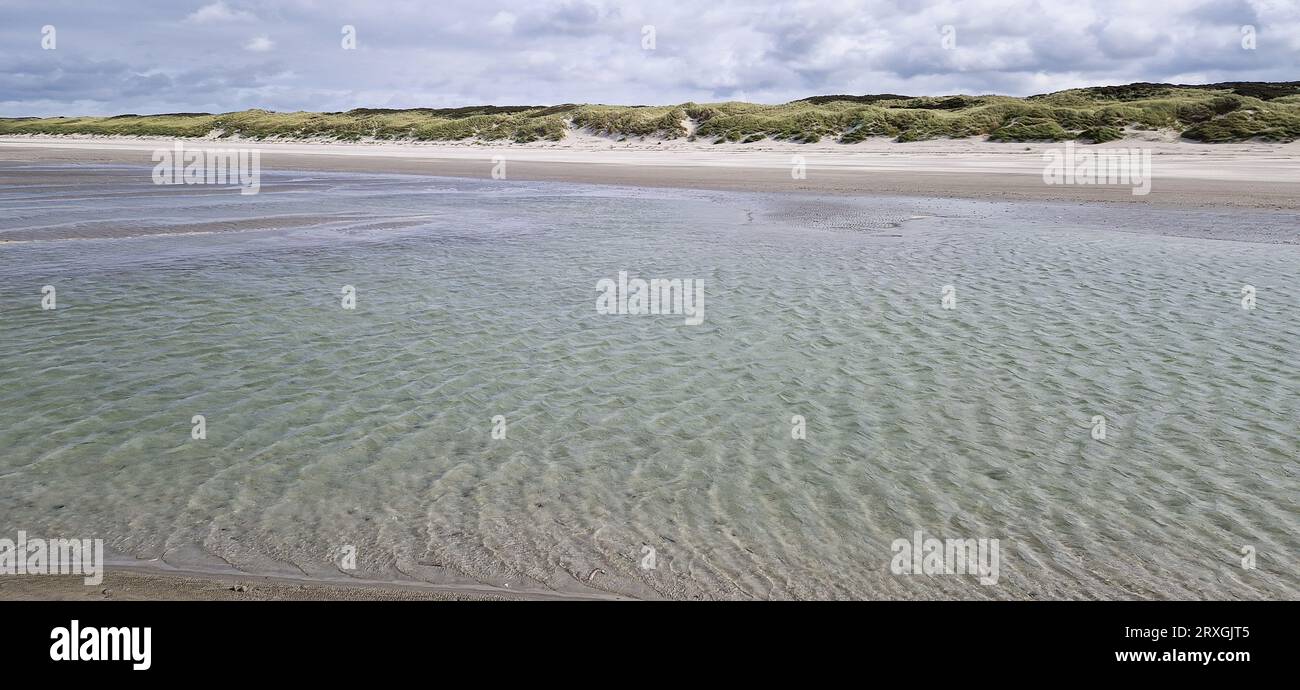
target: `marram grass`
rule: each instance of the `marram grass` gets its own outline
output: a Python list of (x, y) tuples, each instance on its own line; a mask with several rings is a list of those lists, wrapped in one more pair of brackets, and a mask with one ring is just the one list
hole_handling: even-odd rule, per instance
[(1300, 137), (1300, 82), (1241, 82), (1196, 86), (1139, 83), (1120, 86), (1075, 89), (1024, 98), (1001, 96), (955, 96), (914, 98), (890, 94), (867, 96), (820, 96), (778, 105), (733, 102), (663, 106), (560, 105), (556, 106), (485, 106), (448, 109), (359, 109), (336, 113), (245, 111), (219, 114), (185, 113), (99, 117), (0, 118), (0, 134), (58, 134), (276, 139), (451, 141), (560, 141), (574, 128), (617, 138), (648, 137), (671, 139), (686, 137), (717, 143), (749, 144), (769, 139), (802, 143), (830, 140), (848, 144), (883, 135), (901, 142), (943, 138), (983, 137), (1007, 142), (1076, 140), (1094, 144), (1121, 138), (1125, 128), (1174, 131), (1186, 138), (1206, 142), (1259, 140), (1292, 141)]

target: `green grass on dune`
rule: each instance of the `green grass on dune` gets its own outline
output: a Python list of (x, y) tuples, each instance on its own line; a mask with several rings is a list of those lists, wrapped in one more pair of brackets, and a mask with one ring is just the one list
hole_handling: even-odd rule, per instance
[(198, 137), (211, 135), (255, 139), (293, 139), (454, 141), (467, 140), (529, 142), (562, 140), (573, 126), (606, 136), (676, 138), (688, 136), (687, 121), (695, 123), (694, 137), (719, 143), (754, 143), (769, 139), (805, 143), (829, 139), (847, 144), (882, 136), (901, 141), (982, 136), (994, 141), (1079, 141), (1096, 144), (1121, 138), (1125, 128), (1176, 131), (1184, 137), (1208, 143), (1254, 140), (1292, 141), (1300, 138), (1300, 83), (1235, 82), (1200, 86), (1143, 83), (1067, 90), (1025, 98), (962, 95), (918, 98), (893, 94), (820, 96), (778, 105), (733, 102), (655, 106), (560, 105), (554, 106), (484, 106), (444, 109), (359, 109), (335, 113), (245, 111), (219, 114), (187, 113), (101, 117), (0, 118), (0, 134), (68, 134)]
[(686, 136), (686, 130), (682, 123), (687, 116), (683, 107), (629, 107), (607, 106), (584, 106), (573, 111), (572, 121), (575, 126), (585, 128), (597, 133), (612, 136), (657, 136), (670, 139)]

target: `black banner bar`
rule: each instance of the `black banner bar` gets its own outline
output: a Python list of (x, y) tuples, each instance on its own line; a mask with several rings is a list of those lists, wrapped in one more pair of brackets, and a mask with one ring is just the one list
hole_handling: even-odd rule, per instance
[[(20, 668), (47, 678), (119, 675), (135, 680), (186, 680), (202, 669), (219, 670), (223, 677), (251, 680), (283, 672), (297, 679), (367, 677), (379, 662), (386, 672), (430, 673), (430, 664), (451, 665), (496, 678), (565, 665), (594, 682), (613, 673), (638, 674), (640, 669), (677, 669), (688, 678), (699, 668), (762, 679), (774, 664), (783, 670), (842, 671), (859, 675), (895, 670), (931, 678), (1007, 678), (1007, 673), (1133, 677), (1244, 677), (1287, 669), (1295, 656), (1296, 602), (858, 602), (854, 603), (474, 602), (2, 602), (6, 624), (0, 627), (0, 647), (8, 669)], [(73, 653), (70, 643), (75, 632), (82, 645)]]

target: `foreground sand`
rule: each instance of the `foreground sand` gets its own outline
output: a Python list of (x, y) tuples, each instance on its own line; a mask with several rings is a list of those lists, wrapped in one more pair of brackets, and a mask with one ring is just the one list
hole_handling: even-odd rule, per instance
[[(905, 143), (877, 140), (850, 145), (827, 143), (805, 145), (771, 142), (746, 145), (718, 145), (680, 140), (621, 142), (602, 137), (572, 137), (562, 142), (530, 144), (292, 143), (225, 140), (186, 140), (190, 147), (257, 147), (264, 169), (420, 174), (491, 179), (495, 156), (504, 156), (507, 179), (558, 181), (658, 187), (861, 195), (879, 194), (1014, 200), (1091, 201), (1194, 207), (1300, 210), (1300, 143), (1199, 144), (1154, 134), (1104, 144), (1102, 148), (1144, 147), (1152, 151), (1153, 184), (1149, 195), (1135, 196), (1128, 186), (1045, 185), (1043, 152), (1064, 144), (1001, 144), (968, 139)], [(132, 163), (152, 165), (152, 150), (172, 147), (172, 139), (0, 136), (0, 160), (78, 163)], [(801, 156), (806, 164), (806, 179), (791, 178), (792, 156)]]
[(0, 576), (0, 601), (127, 601), (164, 600), (175, 601), (368, 600), (439, 601), (622, 599), (615, 596), (587, 596), (539, 591), (514, 592), (496, 587), (460, 587), (370, 582), (347, 583), (302, 580), (290, 578), (189, 572), (163, 572), (151, 569), (109, 567), (99, 585), (87, 586), (81, 576), (17, 575)]

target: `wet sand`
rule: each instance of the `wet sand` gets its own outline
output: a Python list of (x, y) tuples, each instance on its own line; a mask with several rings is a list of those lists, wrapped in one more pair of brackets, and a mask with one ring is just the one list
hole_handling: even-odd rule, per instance
[(517, 592), (488, 586), (460, 588), (419, 584), (325, 582), (265, 576), (156, 571), (145, 568), (118, 568), (106, 570), (102, 583), (92, 586), (86, 585), (82, 576), (21, 575), (0, 577), (0, 600), (29, 601), (263, 601), (286, 600), (424, 601), (576, 600), (593, 598), (539, 591)]
[[(258, 148), (263, 169), (415, 174), (490, 179), (497, 163), (504, 159), (506, 179), (556, 181), (650, 187), (853, 195), (890, 195), (986, 199), (1143, 204), (1167, 207), (1300, 210), (1300, 143), (1201, 144), (1153, 137), (1149, 139), (1126, 139), (1101, 146), (1107, 149), (1142, 147), (1152, 150), (1152, 187), (1148, 195), (1134, 195), (1128, 186), (1045, 184), (1043, 152), (1064, 146), (1059, 143), (1000, 144), (971, 140), (949, 140), (905, 143), (870, 141), (855, 145), (762, 143), (748, 146), (679, 141), (618, 142), (598, 137), (548, 144), (281, 143), (229, 140), (190, 140), (188, 146)], [(123, 138), (27, 137), (0, 137), (0, 160), (22, 162), (152, 164), (151, 153), (157, 148), (170, 148), (175, 140)], [(801, 155), (807, 177), (795, 180), (791, 166)]]

